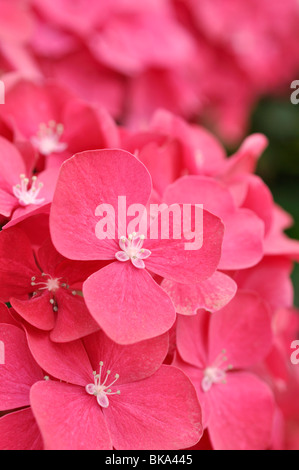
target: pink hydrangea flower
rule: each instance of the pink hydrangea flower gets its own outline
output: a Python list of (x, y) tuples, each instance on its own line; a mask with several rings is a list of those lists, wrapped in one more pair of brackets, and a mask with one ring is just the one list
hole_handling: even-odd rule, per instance
[(71, 261), (66, 259), (57, 252), (48, 238), (35, 254), (29, 239), (19, 228), (14, 227), (0, 233), (0, 253), (1, 265), (0, 269), (1, 289), (0, 297), (2, 301), (10, 303), (21, 318), (38, 329), (49, 331), (52, 340), (60, 342), (73, 340), (96, 331), (99, 327), (90, 315), (81, 295), (82, 283), (89, 274), (98, 268), (98, 264)]
[[(222, 224), (218, 218), (203, 209), (203, 246), (197, 250), (184, 250), (187, 239), (183, 234), (179, 239), (170, 233), (168, 239), (162, 239), (160, 232), (157, 239), (149, 239), (150, 232), (137, 235), (127, 233), (127, 225), (120, 219), (124, 214), (119, 210), (119, 196), (126, 197), (126, 207), (138, 203), (143, 213), (151, 194), (151, 181), (148, 171), (132, 154), (118, 149), (79, 153), (63, 164), (56, 189), (50, 217), (51, 234), (53, 242), (59, 252), (70, 259), (114, 261), (88, 278), (83, 285), (84, 298), (92, 315), (104, 330), (114, 341), (125, 344), (132, 343), (162, 334), (171, 327), (175, 319), (175, 310), (170, 298), (152, 277), (151, 272), (161, 277), (184, 283), (200, 282), (213, 274), (219, 262), (223, 232)], [(103, 204), (109, 204), (116, 215), (118, 234), (109, 229), (108, 237), (97, 237), (97, 227)], [(78, 197), (74, 200), (73, 191), (75, 186)]]
[(28, 152), (25, 160), (16, 147), (4, 138), (0, 137), (0, 213), (8, 222), (5, 228), (12, 226), (30, 216), (44, 212), (49, 212), (49, 204), (51, 203), (57, 176), (57, 170), (53, 169), (46, 170), (36, 175), (33, 171), (34, 160), (31, 158), (32, 152), (30, 152), (30, 159), (27, 158)]
[(204, 427), (208, 427), (209, 434), (213, 447), (217, 449), (266, 449), (270, 444), (274, 406), (274, 402), (271, 390), (267, 385), (250, 371), (253, 365), (263, 360), (271, 348), (272, 340), (272, 333), (270, 315), (267, 306), (256, 294), (240, 290), (231, 302), (220, 311), (211, 315), (208, 311), (203, 311), (192, 317), (178, 316), (177, 343), (178, 355), (174, 363), (185, 371), (195, 386), (203, 409), (203, 417)]
[(36, 84), (31, 81), (20, 79), (8, 87), (6, 94), (6, 102), (5, 107), (1, 113), (1, 118), (12, 130), (16, 140), (29, 141), (44, 161), (44, 167), (59, 167), (63, 161), (75, 153), (87, 149), (117, 146), (118, 140), (118, 135), (116, 127), (112, 119), (103, 107), (94, 108), (79, 99), (66, 88), (54, 83), (47, 83), (43, 85)]
[(79, 341), (57, 345), (49, 341), (47, 335), (29, 330), (29, 346), (37, 362), (58, 380), (41, 381), (35, 384), (31, 391), (31, 405), (47, 450), (77, 450), (124, 449), (179, 449), (194, 445), (202, 436), (201, 413), (195, 391), (188, 378), (178, 369), (172, 366), (161, 365), (168, 348), (168, 335), (166, 335), (130, 346), (120, 346), (113, 342), (102, 332), (85, 337), (83, 341)]

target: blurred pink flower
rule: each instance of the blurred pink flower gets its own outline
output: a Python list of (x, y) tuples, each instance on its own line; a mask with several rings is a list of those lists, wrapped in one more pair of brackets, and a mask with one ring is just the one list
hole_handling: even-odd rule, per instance
[(205, 311), (200, 311), (197, 315), (190, 317), (180, 316), (178, 320), (177, 339), (178, 354), (173, 363), (187, 373), (196, 388), (199, 399), (203, 409), (203, 423), (208, 429), (213, 448), (220, 450), (263, 449), (270, 445), (274, 407), (274, 399), (270, 388), (261, 380), (250, 371), (251, 366), (262, 361), (271, 348), (272, 338), (270, 315), (266, 305), (256, 294), (240, 290), (229, 305), (213, 315)]

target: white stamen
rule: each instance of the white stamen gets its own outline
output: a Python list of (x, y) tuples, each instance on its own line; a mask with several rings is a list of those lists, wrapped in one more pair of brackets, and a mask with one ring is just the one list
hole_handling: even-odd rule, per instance
[(34, 282), (36, 281), (36, 277), (31, 278), (31, 285), (34, 286), (41, 286), (43, 287), (38, 287), (38, 290), (46, 290), (46, 289), (53, 293), (59, 289), (60, 285), (59, 280), (62, 278), (52, 278), (52, 276), (42, 273), (42, 276), (48, 276), (48, 278), (46, 281)]
[(60, 139), (64, 131), (64, 126), (60, 123), (57, 124), (54, 120), (49, 121), (48, 125), (42, 123), (36, 136), (31, 137), (31, 142), (37, 149), (41, 154), (46, 156), (52, 153), (58, 153), (62, 152), (67, 149), (68, 144), (64, 142), (60, 142)]
[[(59, 281), (63, 278), (55, 278), (50, 275), (43, 272), (36, 276), (31, 277), (31, 285), (37, 288), (32, 294), (33, 297), (39, 294), (43, 291), (47, 290), (53, 295), (49, 300), (54, 312), (58, 312), (58, 307), (57, 302), (55, 296), (56, 291), (61, 288), (70, 288), (66, 283), (62, 283)], [(77, 290), (72, 292), (73, 295), (77, 294)]]
[(227, 365), (223, 364), (229, 359), (226, 356), (226, 351), (222, 350), (221, 354), (216, 358), (212, 365), (208, 366), (204, 371), (204, 376), (201, 383), (202, 389), (205, 392), (209, 391), (213, 384), (221, 384), (219, 383), (226, 384), (226, 372), (234, 367), (231, 364)]
[(28, 187), (29, 183), (29, 179), (24, 176), (26, 175), (22, 174), (20, 176), (21, 183), (14, 185), (12, 189), (13, 193), (18, 200), (20, 205), (23, 206), (32, 205), (30, 204), (37, 205), (41, 204), (46, 200), (43, 198), (37, 198), (38, 195), (43, 186), (43, 182), (38, 182), (38, 186), (36, 186), (37, 177), (32, 175), (31, 181), (31, 185), (29, 189)]
[(121, 390), (114, 391), (113, 392), (111, 388), (119, 378), (119, 374), (115, 374), (114, 379), (109, 385), (105, 385), (111, 373), (110, 369), (106, 371), (106, 376), (103, 382), (101, 382), (102, 378), (103, 361), (100, 361), (99, 366), (100, 366), (98, 375), (95, 370), (93, 373), (94, 379), (94, 383), (89, 383), (91, 384), (86, 385), (85, 390), (89, 395), (93, 395), (97, 397), (97, 402), (101, 407), (106, 408), (109, 406), (109, 400), (108, 395), (119, 395)]
[(143, 235), (138, 235), (134, 232), (128, 235), (127, 239), (124, 235), (120, 239), (119, 245), (122, 251), (118, 251), (115, 255), (116, 259), (123, 262), (130, 260), (135, 267), (140, 269), (145, 268), (145, 264), (143, 260), (148, 258), (151, 254), (150, 250), (142, 248), (144, 242), (145, 236)]

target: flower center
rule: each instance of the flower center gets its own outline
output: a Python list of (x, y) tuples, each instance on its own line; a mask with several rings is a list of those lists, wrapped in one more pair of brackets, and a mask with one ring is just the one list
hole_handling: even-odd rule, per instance
[(202, 389), (205, 392), (209, 391), (213, 384), (219, 384), (221, 383), (226, 384), (226, 372), (234, 367), (231, 365), (224, 365), (228, 360), (226, 356), (226, 350), (223, 349), (221, 353), (215, 360), (212, 365), (208, 366), (204, 371), (204, 376), (201, 383)]
[(36, 136), (31, 137), (31, 143), (35, 146), (41, 154), (46, 156), (52, 153), (56, 153), (63, 152), (67, 147), (67, 143), (61, 142), (60, 143), (60, 139), (64, 131), (64, 127), (63, 124), (59, 123), (58, 124), (54, 121), (49, 121), (48, 125), (44, 124), (45, 123), (40, 124), (39, 130)]
[[(49, 301), (53, 308), (53, 311), (56, 312), (58, 311), (58, 307), (55, 296), (56, 291), (60, 288), (64, 288), (69, 289), (69, 285), (63, 282), (60, 282), (62, 278), (54, 278), (50, 275), (45, 273), (41, 273), (39, 277), (33, 276), (31, 279), (31, 286), (35, 287), (36, 290), (33, 292), (32, 297), (36, 296), (40, 292), (44, 290), (48, 290), (52, 295)], [(76, 295), (77, 293), (74, 289), (71, 294)]]
[(135, 231), (131, 234), (129, 234), (128, 238), (124, 237), (124, 236), (120, 238), (119, 244), (121, 251), (116, 252), (115, 256), (118, 260), (124, 262), (130, 260), (136, 268), (140, 269), (145, 268), (145, 264), (143, 260), (148, 258), (151, 254), (150, 250), (142, 248), (143, 244), (145, 238), (144, 235), (137, 235)]
[(18, 200), (20, 205), (23, 206), (32, 205), (30, 204), (38, 205), (43, 203), (45, 199), (43, 198), (38, 198), (39, 193), (43, 186), (43, 183), (39, 182), (37, 186), (36, 183), (37, 177), (32, 175), (31, 181), (31, 185), (29, 189), (28, 188), (29, 182), (29, 178), (26, 178), (24, 174), (21, 174), (20, 177), (21, 183), (14, 185), (12, 189), (15, 196)]
[(107, 369), (106, 376), (102, 382), (102, 373), (103, 363), (102, 361), (99, 363), (100, 367), (98, 375), (95, 370), (93, 373), (94, 377), (94, 383), (89, 383), (91, 384), (86, 385), (85, 389), (88, 394), (96, 396), (97, 402), (101, 407), (106, 408), (109, 406), (109, 400), (108, 396), (113, 395), (120, 395), (120, 390), (114, 391), (113, 392), (111, 388), (119, 378), (119, 374), (115, 374), (114, 379), (109, 385), (106, 384), (111, 373), (111, 371)]

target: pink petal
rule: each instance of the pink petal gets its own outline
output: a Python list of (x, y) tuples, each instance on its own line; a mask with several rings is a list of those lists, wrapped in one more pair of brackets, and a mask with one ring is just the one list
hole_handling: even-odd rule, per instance
[(107, 16), (110, 13), (111, 5), (104, 5), (100, 9), (98, 2), (94, 0), (91, 0), (90, 7), (91, 5), (91, 11), (86, 11), (84, 4), (80, 3), (75, 4), (69, 0), (59, 0), (58, 3), (53, 3), (48, 0), (35, 0), (35, 5), (44, 17), (52, 24), (53, 24), (60, 29), (73, 31), (77, 34), (82, 35), (88, 34), (93, 27), (101, 20), (101, 15), (103, 15), (103, 19), (106, 20)]
[(40, 247), (37, 254), (38, 263), (44, 273), (52, 275), (56, 265), (65, 260), (65, 258), (59, 253), (58, 253), (53, 244), (49, 236)]
[(92, 364), (93, 369), (98, 371), (99, 367), (99, 362), (103, 361), (103, 368), (102, 377), (104, 377), (107, 369), (111, 370), (112, 375), (118, 373), (119, 377), (115, 386), (125, 383), (129, 383), (136, 382), (152, 375), (161, 365), (167, 354), (169, 344), (168, 333), (149, 340), (139, 342), (135, 344), (123, 346), (116, 343), (107, 337), (102, 330), (96, 333), (84, 338), (83, 342)]
[[(31, 45), (35, 52), (39, 54), (44, 54), (46, 50), (48, 55), (55, 57), (57, 53), (62, 54), (60, 53), (66, 54), (70, 52), (76, 44), (76, 39), (72, 37), (68, 32), (58, 30), (52, 25), (44, 23), (40, 18), (36, 21), (34, 33), (31, 38)], [(37, 0), (35, 2), (36, 5), (38, 3)]]
[(124, 450), (157, 449), (180, 449), (189, 447), (197, 443), (202, 436), (201, 412), (195, 391), (189, 380), (179, 369), (169, 366), (162, 366), (157, 372), (147, 379), (130, 384), (121, 386), (121, 394), (110, 398), (111, 405), (103, 410), (112, 439), (115, 448)]
[[(12, 42), (8, 43), (2, 43), (2, 54), (7, 60), (10, 66), (14, 69), (18, 69), (18, 72), (22, 74), (30, 79), (35, 80), (42, 80), (42, 76), (40, 71), (34, 59), (29, 50), (25, 48), (23, 44), (19, 44)], [(11, 78), (12, 82), (16, 78), (13, 73), (12, 76), (7, 78), (8, 83)]]
[[(177, 110), (182, 104), (191, 110), (198, 106), (197, 100), (194, 93), (184, 82), (184, 77), (180, 78), (177, 73), (175, 78), (171, 72), (157, 73), (155, 75), (148, 73), (148, 75), (159, 80), (159, 75), (164, 81), (164, 96), (160, 98), (160, 103), (165, 101), (165, 96), (170, 99), (163, 110), (161, 105), (155, 107), (151, 123), (151, 129), (160, 134), (167, 137), (170, 142), (174, 140), (177, 145), (177, 159), (182, 158), (176, 177), (172, 179), (169, 183), (177, 179), (182, 173), (182, 165), (187, 167), (191, 173), (198, 173), (200, 164), (209, 162), (213, 167), (213, 161), (215, 158), (218, 165), (219, 154), (223, 153), (219, 160), (226, 156), (216, 139), (204, 129), (197, 126), (189, 125), (185, 120), (178, 116)], [(196, 149), (202, 149), (201, 157), (199, 166), (196, 154)], [(174, 100), (174, 96), (180, 96), (180, 100)], [(178, 166), (176, 161), (175, 166)]]
[(172, 365), (182, 370), (188, 377), (195, 388), (197, 393), (198, 400), (200, 404), (202, 411), (202, 421), (204, 429), (206, 429), (208, 424), (210, 413), (210, 408), (208, 398), (208, 393), (203, 392), (202, 385), (203, 377), (204, 379), (203, 371), (197, 367), (191, 365), (187, 362), (183, 361), (179, 354), (175, 354), (174, 360)]
[(223, 220), (230, 214), (234, 212), (235, 208), (233, 199), (229, 191), (224, 184), (211, 177), (188, 175), (178, 179), (172, 184), (168, 186), (164, 194), (163, 199), (167, 204), (177, 203), (194, 204), (202, 204), (206, 210), (218, 216)]
[[(180, 27), (178, 23), (171, 20), (170, 16), (153, 14), (150, 12), (136, 16), (116, 15), (106, 22), (100, 33), (95, 35), (89, 45), (94, 55), (101, 63), (105, 63), (109, 67), (115, 69), (126, 75), (134, 75), (139, 73), (146, 67), (159, 68), (163, 67), (167, 68), (175, 64), (180, 65), (186, 56), (190, 56), (192, 49), (192, 43), (188, 35), (184, 29)], [(177, 37), (175, 42), (170, 39), (173, 37)], [(124, 55), (124, 50), (130, 52)]]
[(72, 287), (78, 287), (80, 284), (80, 291), (83, 280), (84, 281), (93, 273), (105, 266), (108, 263), (104, 261), (76, 261), (64, 259), (64, 261), (58, 264), (55, 269), (55, 276), (59, 277), (65, 280), (68, 285), (70, 286), (70, 290), (72, 290)]
[(12, 187), (19, 182), (20, 174), (25, 174), (25, 164), (22, 157), (20, 153), (12, 143), (0, 136), (0, 185), (1, 189), (12, 194)]
[(118, 140), (118, 130), (114, 121), (108, 113), (102, 106), (94, 107), (87, 105), (84, 101), (73, 99), (66, 104), (63, 117), (64, 125), (63, 139), (68, 143), (68, 150), (71, 155), (89, 149), (116, 148), (120, 147)]
[(270, 314), (267, 306), (257, 294), (239, 290), (231, 302), (221, 310), (212, 316), (209, 335), (210, 339), (209, 350), (209, 360), (211, 365), (222, 350), (226, 350), (227, 361), (226, 365), (232, 364), (234, 368), (241, 368), (248, 367), (262, 360), (270, 350), (272, 342), (272, 331)]
[(22, 8), (21, 2), (16, 2), (12, 3), (8, 2), (1, 2), (0, 8), (1, 28), (1, 41), (8, 42), (13, 42), (20, 43), (24, 42), (28, 40), (32, 31), (33, 24), (31, 16), (28, 10)]
[(45, 290), (41, 295), (37, 295), (27, 300), (22, 300), (15, 298), (11, 298), (10, 302), (12, 306), (20, 316), (30, 324), (42, 330), (49, 331), (54, 327), (55, 323), (55, 314), (53, 310), (53, 307), (50, 302), (51, 296), (48, 290)]
[(213, 312), (218, 311), (231, 301), (235, 294), (237, 289), (235, 281), (228, 276), (218, 271), (216, 271), (211, 277), (198, 284), (190, 284), (190, 285), (175, 283), (168, 280), (163, 280), (161, 286), (169, 295), (175, 306), (177, 313), (184, 315), (195, 315), (198, 309), (204, 309)]
[(237, 152), (228, 159), (227, 158), (225, 169), (223, 172), (222, 177), (225, 181), (232, 180), (240, 175), (248, 173), (254, 173), (258, 160), (268, 144), (268, 140), (265, 135), (257, 133), (251, 135), (246, 138)]
[[(79, 49), (54, 62), (50, 60), (45, 62), (52, 67), (53, 75), (62, 83), (77, 95), (82, 97), (86, 101), (90, 102), (98, 108), (104, 106), (114, 116), (119, 116), (122, 111), (123, 99), (123, 80), (117, 73), (110, 69), (100, 66), (87, 49)], [(117, 149), (117, 146), (112, 147)]]
[(70, 97), (69, 93), (64, 89), (56, 85), (40, 86), (30, 80), (22, 79), (17, 81), (15, 85), (11, 87), (6, 96), (5, 111), (4, 118), (12, 122), (20, 136), (28, 140), (37, 134), (40, 124), (54, 120), (58, 123), (61, 122), (61, 111), (64, 107), (65, 103)]
[(210, 324), (212, 317), (211, 313), (206, 311), (199, 311), (197, 315), (193, 316), (178, 316), (177, 325), (177, 347), (180, 357), (186, 362), (200, 369), (204, 369), (208, 362), (208, 335)]
[(49, 339), (49, 334), (26, 325), (26, 330), (29, 348), (33, 356), (39, 365), (50, 375), (60, 380), (84, 387), (91, 382), (92, 372), (92, 368), (88, 357), (81, 341), (79, 340), (66, 343), (55, 343)]
[(50, 334), (51, 340), (57, 342), (65, 342), (72, 341), (90, 334), (98, 330), (99, 326), (90, 314), (82, 297), (78, 294), (74, 295), (70, 292), (63, 289), (59, 289), (56, 294), (57, 303), (58, 309), (54, 328), (53, 329)]
[(273, 197), (271, 191), (261, 178), (255, 175), (247, 175), (246, 178), (247, 193), (245, 198), (242, 203), (242, 208), (247, 208), (251, 210), (263, 220), (265, 225), (265, 235), (269, 232), (273, 222), (273, 210), (274, 204)]
[(164, 139), (165, 141), (159, 145), (155, 142), (151, 141), (141, 149), (138, 155), (139, 159), (143, 162), (150, 171), (153, 181), (153, 185), (160, 195), (162, 195), (167, 185), (173, 182), (176, 178), (180, 176), (181, 166), (182, 163), (180, 149), (176, 141)]
[(40, 213), (29, 217), (29, 218), (23, 220), (22, 222), (18, 223), (18, 227), (25, 232), (27, 236), (30, 240), (34, 248), (40, 247), (45, 240), (50, 237), (49, 226), (49, 214), (44, 213)]
[(122, 142), (122, 147), (133, 153), (138, 149), (138, 158), (146, 167), (150, 172), (155, 190), (161, 195), (162, 195), (167, 185), (173, 182), (176, 178), (180, 176), (181, 166), (181, 155), (179, 149), (178, 143), (172, 140), (168, 140), (164, 135), (160, 135), (147, 132), (145, 133), (135, 134)]
[(267, 257), (266, 255), (260, 263), (252, 268), (246, 270), (238, 271), (234, 277), (235, 280), (241, 289), (254, 291), (260, 295), (271, 307), (273, 311), (283, 307), (291, 307), (293, 304), (293, 286), (290, 276), (293, 268), (292, 263), (289, 259), (282, 257)]
[(168, 204), (174, 202), (194, 204), (203, 204), (203, 208), (221, 218), (225, 227), (223, 241), (221, 259), (219, 265), (219, 269), (232, 270), (237, 269), (241, 269), (255, 265), (261, 260), (263, 253), (264, 223), (253, 212), (247, 209), (238, 209), (235, 205), (229, 190), (220, 182), (212, 178), (200, 176), (184, 176), (168, 187), (164, 195), (164, 199)]
[(34, 217), (40, 215), (49, 215), (51, 205), (50, 201), (40, 205), (29, 205), (25, 207), (20, 206), (15, 209), (12, 215), (11, 219), (6, 225), (1, 228), (4, 230), (10, 228), (22, 222), (24, 222), (30, 217)]
[(13, 309), (9, 309), (5, 304), (0, 303), (0, 323), (12, 324), (12, 325), (16, 326), (20, 326), (14, 319), (11, 313)]
[(43, 450), (43, 443), (41, 435), (30, 408), (27, 408), (22, 410), (10, 413), (1, 418), (0, 419), (0, 450)]
[(24, 296), (33, 290), (31, 283), (31, 277), (35, 275), (38, 269), (34, 260), (31, 244), (25, 233), (16, 228), (6, 230), (2, 230), (0, 234), (0, 271), (1, 299), (5, 302), (7, 302), (11, 296)]
[(175, 320), (175, 310), (169, 297), (156, 283), (145, 269), (137, 269), (130, 263), (122, 263), (114, 262), (91, 276), (86, 280), (83, 286), (83, 293), (88, 309), (94, 318), (109, 337), (116, 342), (122, 344), (129, 344), (151, 338), (160, 335), (169, 330)]
[[(171, 223), (170, 228), (169, 239), (163, 239), (167, 234), (163, 234), (160, 229), (157, 240), (151, 238), (150, 227), (148, 237), (144, 243), (144, 247), (150, 249), (151, 255), (147, 260), (145, 264), (147, 269), (167, 279), (182, 283), (198, 283), (212, 275), (215, 271), (218, 265), (221, 254), (221, 247), (224, 227), (219, 218), (208, 212), (199, 208), (195, 208), (191, 210), (191, 223), (190, 227), (194, 227), (195, 212), (199, 222), (202, 214), (202, 223), (198, 229), (202, 230), (203, 238), (203, 245), (198, 249), (186, 249), (186, 243), (193, 243), (193, 239), (187, 239), (183, 233), (183, 227), (181, 227), (181, 237), (177, 239), (173, 238)], [(159, 212), (158, 219), (158, 227), (162, 225), (160, 221), (164, 216)], [(180, 204), (181, 215), (180, 220), (183, 225), (183, 210)]]
[[(145, 168), (133, 155), (121, 150), (98, 150), (78, 154), (65, 162), (62, 166), (53, 201), (50, 219), (51, 232), (52, 240), (58, 251), (68, 258), (85, 260), (100, 259), (114, 259), (118, 249), (116, 241), (112, 239), (99, 240), (95, 234), (96, 226), (101, 217), (95, 215), (96, 209), (102, 204), (111, 204), (115, 210), (116, 224), (116, 233), (118, 225), (118, 196), (126, 196), (127, 207), (134, 203), (146, 205), (151, 189), (151, 183), (149, 174)], [(120, 222), (119, 230), (126, 236), (126, 227)], [(76, 196), (74, 200), (74, 188), (76, 188)], [(111, 235), (118, 238), (117, 233)]]
[(0, 189), (0, 214), (4, 216), (6, 218), (10, 218), (13, 211), (18, 204), (17, 200), (15, 196), (4, 190)]
[(36, 419), (44, 441), (45, 450), (108, 450), (112, 449), (111, 439), (105, 423), (101, 407), (97, 403), (96, 398), (88, 395), (83, 387), (51, 381), (43, 381), (36, 384), (31, 390), (31, 402), (33, 413)]
[(223, 244), (223, 248), (221, 260), (219, 264), (219, 269), (228, 270), (244, 269), (255, 265), (262, 259), (264, 252), (264, 225), (260, 218), (255, 215), (252, 211), (245, 209), (240, 209), (230, 217), (227, 218), (225, 225), (225, 234)]
[(291, 239), (283, 233), (275, 232), (276, 231), (271, 231), (265, 240), (265, 254), (271, 256), (286, 256), (295, 261), (299, 262), (299, 244), (298, 240)]
[(0, 364), (0, 404), (1, 410), (9, 410), (29, 405), (29, 391), (31, 386), (37, 381), (43, 379), (43, 374), (41, 369), (36, 363), (29, 350), (24, 332), (19, 328), (12, 325), (4, 324), (0, 324), (0, 340), (4, 346), (4, 364)]
[(217, 140), (213, 134), (203, 127), (196, 125), (192, 125), (190, 128), (190, 137), (187, 143), (192, 142), (193, 152), (188, 156), (187, 163), (189, 168), (191, 168), (191, 173), (196, 174), (214, 175), (216, 167), (219, 172), (219, 168), (223, 167), (226, 162), (226, 152), (220, 141)]
[(252, 374), (241, 372), (228, 373), (226, 379), (227, 383), (212, 387), (208, 394), (210, 409), (210, 413), (208, 429), (213, 447), (218, 450), (263, 450), (267, 449), (270, 443), (274, 410), (274, 399), (271, 391), (266, 384)]
[(291, 227), (294, 222), (291, 216), (283, 210), (280, 206), (274, 205), (273, 208), (273, 222), (270, 231), (267, 235), (265, 239), (265, 254), (277, 256), (278, 255), (282, 256), (286, 256), (294, 260), (299, 260), (299, 241), (291, 239), (285, 235), (284, 230)]

